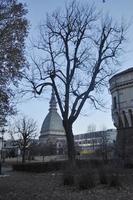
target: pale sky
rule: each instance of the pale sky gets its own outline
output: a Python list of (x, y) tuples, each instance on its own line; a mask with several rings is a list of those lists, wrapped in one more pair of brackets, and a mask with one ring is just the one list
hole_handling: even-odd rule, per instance
[[(106, 107), (108, 107), (108, 109), (104, 112), (93, 109), (86, 105), (84, 111), (85, 109), (85, 113), (79, 117), (77, 121), (75, 123), (73, 129), (75, 134), (81, 133), (85, 133), (87, 130), (88, 125), (92, 124), (96, 124), (96, 127), (98, 131), (100, 129), (104, 126), (109, 129), (114, 127), (112, 122), (111, 113), (111, 97), (109, 93), (109, 92), (104, 96), (106, 103), (107, 101)], [(27, 5), (28, 13), (27, 17), (30, 22), (31, 26), (30, 30), (29, 37), (33, 37), (36, 38), (37, 36), (37, 27), (41, 21), (46, 18), (45, 17), (46, 13), (60, 7), (64, 6), (65, 0), (18, 0), (21, 2), (25, 2)], [(95, 3), (100, 10), (104, 13), (110, 13), (114, 20), (119, 20), (123, 17), (128, 21), (132, 20), (133, 23), (133, 0), (106, 0), (106, 3), (102, 3), (102, 0), (94, 0)], [(45, 117), (48, 112), (49, 105), (48, 103), (48, 99), (35, 100), (33, 99), (28, 101), (23, 101), (23, 103), (19, 104), (17, 107), (21, 115), (21, 113), (33, 118), (33, 119), (37, 121), (40, 132), (41, 125)], [(133, 66), (133, 40), (132, 36), (133, 32), (133, 24), (129, 31), (128, 36), (128, 40), (126, 51), (128, 52), (123, 56), (122, 61), (121, 70), (128, 68)], [(89, 0), (83, 0), (80, 2), (92, 2)]]

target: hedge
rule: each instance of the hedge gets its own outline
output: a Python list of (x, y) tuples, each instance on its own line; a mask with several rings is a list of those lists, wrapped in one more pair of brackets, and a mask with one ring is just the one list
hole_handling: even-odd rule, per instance
[[(33, 172), (37, 172), (39, 173), (44, 172), (55, 171), (64, 169), (69, 166), (69, 165), (68, 161), (49, 161), (51, 162), (47, 162), (31, 163), (26, 163), (22, 164), (22, 163), (13, 164), (12, 166), (14, 171), (20, 171)], [(78, 168), (83, 167), (91, 166), (95, 168), (96, 168), (102, 165), (102, 162), (98, 160), (76, 160), (76, 164)]]
[(42, 173), (40, 172), (56, 171), (64, 168), (66, 164), (66, 161), (50, 161), (52, 162), (38, 163), (28, 163), (20, 164), (22, 163), (14, 164), (12, 166), (14, 171), (20, 171), (33, 172), (37, 172)]

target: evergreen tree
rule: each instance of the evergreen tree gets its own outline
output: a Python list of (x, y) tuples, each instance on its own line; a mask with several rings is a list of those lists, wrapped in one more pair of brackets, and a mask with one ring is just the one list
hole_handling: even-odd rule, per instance
[(18, 3), (17, 0), (1, 0), (0, 3), (0, 78), (0, 125), (1, 125), (5, 122), (5, 118), (9, 113), (12, 114), (13, 112), (13, 106), (11, 102), (11, 99), (14, 95), (12, 90), (11, 89), (12, 84), (17, 85), (17, 80), (21, 78), (21, 74), (25, 67), (26, 60), (24, 55), (25, 47), (25, 39), (27, 35), (28, 23), (26, 18), (25, 17), (27, 11), (22, 3)]

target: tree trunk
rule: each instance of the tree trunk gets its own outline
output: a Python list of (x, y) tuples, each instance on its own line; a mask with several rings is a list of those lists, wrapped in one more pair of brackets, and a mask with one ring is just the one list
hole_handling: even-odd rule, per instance
[(1, 171), (2, 166), (1, 165), (1, 160), (0, 162), (0, 176), (2, 173), (2, 169)]
[(74, 138), (72, 128), (72, 124), (68, 121), (63, 121), (63, 125), (66, 133), (67, 143), (67, 148), (68, 156), (68, 160), (72, 163), (70, 164), (75, 164), (75, 155), (76, 157), (75, 151)]
[(25, 151), (26, 153), (25, 148), (23, 148), (22, 153), (22, 161), (23, 165), (25, 162)]

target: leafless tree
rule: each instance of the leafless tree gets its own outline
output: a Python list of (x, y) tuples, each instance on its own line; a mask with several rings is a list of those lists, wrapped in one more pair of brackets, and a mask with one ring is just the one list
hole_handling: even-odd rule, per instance
[(16, 128), (15, 133), (19, 134), (18, 135), (18, 145), (22, 153), (22, 163), (26, 162), (25, 161), (26, 150), (30, 145), (32, 139), (36, 139), (35, 138), (37, 135), (37, 127), (36, 122), (32, 119), (28, 118), (24, 116), (23, 118), (16, 122), (15, 130)]
[(56, 155), (56, 144), (48, 143), (46, 144), (40, 144), (40, 153), (42, 156), (55, 155)]
[(75, 152), (73, 132), (72, 128), (74, 123), (82, 110), (85, 103), (91, 101), (96, 108), (100, 103), (96, 97), (101, 92), (101, 88), (106, 84), (109, 77), (114, 71), (113, 65), (117, 63), (119, 55), (122, 51), (122, 46), (125, 39), (126, 27), (122, 24), (119, 25), (113, 22), (112, 18), (106, 16), (105, 18), (101, 17), (94, 6), (87, 5), (83, 5), (73, 0), (70, 4), (67, 4), (64, 10), (58, 10), (47, 16), (46, 21), (39, 27), (40, 35), (40, 40), (33, 44), (36, 49), (37, 56), (32, 57), (32, 64), (31, 71), (27, 72), (26, 78), (32, 85), (32, 93), (40, 95), (46, 91), (47, 86), (51, 86), (54, 90), (63, 120), (63, 125), (66, 133), (68, 149), (68, 156), (71, 161), (74, 161), (75, 157)]
[(111, 136), (109, 132), (108, 133), (107, 129), (105, 125), (102, 125), (100, 132), (100, 145), (96, 152), (97, 152), (98, 155), (102, 157), (103, 161), (106, 163), (108, 162), (109, 156), (111, 156), (112, 153), (113, 155), (113, 147), (114, 149), (113, 145), (114, 145), (112, 141), (111, 140)]
[(103, 131), (102, 130), (101, 137), (101, 141), (100, 150), (102, 155), (103, 161), (107, 162), (108, 160), (109, 146), (109, 137), (110, 137), (108, 133), (109, 132)]
[(92, 132), (96, 131), (96, 124), (92, 123), (93, 124), (89, 124), (87, 130), (88, 132)]

